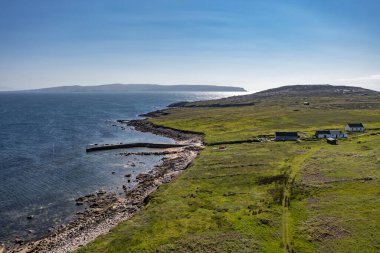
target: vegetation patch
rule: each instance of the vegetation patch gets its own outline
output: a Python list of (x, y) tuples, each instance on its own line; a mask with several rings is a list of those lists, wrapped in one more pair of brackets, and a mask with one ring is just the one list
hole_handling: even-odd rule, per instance
[(282, 174), (270, 176), (262, 176), (258, 177), (257, 182), (260, 185), (265, 184), (269, 184), (276, 183), (281, 185), (286, 184), (289, 178), (289, 175), (286, 173), (282, 173)]
[(166, 244), (160, 246), (156, 248), (154, 252), (159, 253), (173, 252), (177, 253), (196, 252), (212, 253), (227, 252), (235, 252), (248, 253), (261, 252), (257, 243), (255, 239), (253, 238), (236, 233), (217, 233), (215, 234), (206, 234), (194, 236), (190, 235), (186, 237), (176, 241)]
[(321, 217), (313, 217), (312, 219), (305, 222), (304, 223), (300, 230), (307, 234), (307, 239), (312, 242), (323, 242), (327, 240), (337, 239), (351, 234), (351, 232), (337, 224), (338, 217), (333, 217), (323, 216)]

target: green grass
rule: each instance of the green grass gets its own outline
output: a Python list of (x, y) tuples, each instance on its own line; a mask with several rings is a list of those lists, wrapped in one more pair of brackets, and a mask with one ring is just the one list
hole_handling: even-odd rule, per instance
[[(261, 134), (271, 134), (277, 130), (297, 130), (308, 136), (318, 129), (333, 128), (343, 128), (345, 123), (351, 121), (364, 122), (366, 126), (373, 129), (363, 136), (356, 134), (334, 146), (321, 141), (249, 143), (227, 145), (224, 151), (215, 146), (207, 146), (189, 168), (174, 181), (161, 187), (152, 195), (152, 199), (143, 210), (105, 235), (79, 250), (79, 252), (352, 252), (378, 252), (380, 245), (380, 226), (378, 220), (380, 216), (380, 148), (380, 135), (376, 135), (380, 124), (380, 110), (376, 107), (369, 109), (351, 109), (353, 101), (319, 101), (325, 109), (315, 108), (306, 108), (290, 100), (264, 102), (255, 106), (226, 108), (191, 108), (171, 109), (168, 115), (152, 119), (154, 123), (179, 129), (203, 132), (207, 143), (252, 139)], [(284, 206), (284, 196), (290, 197), (290, 207)], [(318, 102), (313, 100), (312, 105)]]
[[(378, 252), (380, 248), (380, 224), (378, 220), (380, 216), (380, 136), (364, 136), (356, 140), (346, 141), (337, 146), (326, 146), (304, 163), (295, 183), (304, 191), (299, 194), (294, 194), (293, 207), (291, 211), (293, 218), (293, 241), (296, 252)], [(308, 188), (313, 189), (309, 196), (305, 197)]]
[(266, 104), (255, 106), (228, 108), (181, 108), (171, 110), (168, 116), (152, 119), (152, 122), (175, 128), (205, 133), (205, 142), (209, 144), (216, 142), (255, 139), (257, 135), (272, 134), (278, 130), (291, 130), (298, 131), (305, 136), (314, 134), (315, 130), (332, 129), (343, 129), (347, 122), (358, 120), (366, 123), (366, 128), (380, 128), (380, 120), (379, 122), (380, 109), (355, 110), (329, 109), (312, 108), (299, 105), (294, 106), (284, 102), (284, 105), (276, 105)]

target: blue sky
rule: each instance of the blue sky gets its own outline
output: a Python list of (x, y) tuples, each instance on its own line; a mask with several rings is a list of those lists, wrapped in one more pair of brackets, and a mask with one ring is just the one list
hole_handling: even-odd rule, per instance
[(143, 1), (95, 0), (0, 0), (0, 87), (19, 89), (78, 84), (85, 85), (112, 83), (207, 84), (234, 85), (245, 87), (249, 90), (260, 90), (283, 85), (305, 83), (323, 83), (357, 85), (380, 90), (380, 1), (376, 0), (297, 0), (243, 0), (147, 0)]

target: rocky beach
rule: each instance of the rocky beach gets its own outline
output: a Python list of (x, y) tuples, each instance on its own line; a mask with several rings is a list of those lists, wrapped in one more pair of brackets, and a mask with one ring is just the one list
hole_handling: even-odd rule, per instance
[[(98, 236), (107, 233), (118, 224), (127, 219), (144, 207), (149, 201), (149, 195), (153, 192), (158, 189), (161, 184), (169, 183), (173, 179), (192, 162), (202, 148), (202, 137), (196, 133), (190, 132), (184, 132), (168, 128), (155, 125), (146, 120), (119, 120), (120, 123), (133, 128), (138, 131), (151, 133), (174, 139), (178, 144), (182, 144), (185, 146), (166, 149), (161, 151), (130, 153), (119, 153), (125, 156), (132, 155), (164, 155), (161, 163), (148, 172), (137, 175), (135, 179), (135, 186), (131, 189), (124, 185), (122, 186), (123, 194), (119, 195), (114, 192), (109, 192), (101, 190), (94, 193), (76, 199), (76, 206), (83, 206), (83, 211), (78, 211), (72, 220), (66, 224), (62, 224), (55, 228), (50, 230), (48, 234), (40, 240), (29, 242), (25, 242), (22, 238), (18, 238), (10, 245), (0, 246), (0, 252), (66, 252), (75, 250), (93, 240)], [(128, 181), (132, 180), (131, 175), (126, 173)]]

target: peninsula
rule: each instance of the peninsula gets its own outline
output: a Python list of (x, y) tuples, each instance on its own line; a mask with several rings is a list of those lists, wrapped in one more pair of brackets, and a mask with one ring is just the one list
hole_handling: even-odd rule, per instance
[(40, 89), (28, 90), (28, 92), (60, 93), (69, 93), (90, 92), (103, 93), (112, 92), (247, 92), (244, 88), (229, 86), (207, 85), (169, 85), (147, 84), (106, 84), (104, 85), (82, 86), (78, 85), (64, 86), (45, 88)]
[[(379, 162), (380, 130), (380, 92), (355, 87), (323, 85), (297, 85), (268, 90), (251, 95), (188, 104), (168, 109), (147, 120), (157, 126), (201, 133), (205, 147), (191, 165), (176, 179), (171, 183), (163, 185), (151, 195), (143, 210), (108, 233), (82, 248), (78, 252), (297, 252), (375, 252), (379, 250), (380, 236), (378, 221), (380, 214), (380, 166)], [(338, 129), (343, 131), (347, 122), (363, 122), (366, 127), (365, 132), (349, 133), (347, 138), (339, 139), (336, 146), (314, 136), (315, 131), (321, 129)], [(275, 131), (297, 131), (300, 137), (299, 141), (272, 141)], [(228, 104), (228, 107), (215, 107), (215, 104)], [(240, 103), (254, 103), (241, 107)]]

